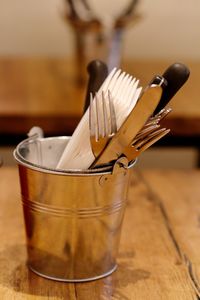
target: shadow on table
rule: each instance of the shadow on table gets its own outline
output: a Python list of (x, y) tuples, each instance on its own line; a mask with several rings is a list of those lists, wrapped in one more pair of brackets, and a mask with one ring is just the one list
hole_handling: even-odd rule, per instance
[[(7, 248), (0, 252), (0, 268), (1, 272), (0, 277), (0, 285), (11, 290), (11, 289), (15, 292), (30, 295), (53, 297), (60, 299), (71, 299), (71, 296), (76, 294), (79, 288), (81, 292), (81, 284), (65, 283), (49, 280), (38, 276), (29, 270), (26, 264), (26, 252), (25, 245), (14, 245)], [(129, 300), (129, 297), (126, 296), (123, 291), (128, 285), (132, 285), (138, 282), (138, 281), (147, 279), (151, 276), (149, 272), (141, 269), (135, 269), (128, 263), (129, 259), (134, 257), (134, 253), (130, 252), (122, 252), (119, 256), (119, 265), (118, 270), (114, 274), (103, 279), (86, 283), (84, 285), (88, 290), (93, 289), (102, 300), (112, 295), (115, 295), (116, 299), (125, 300)]]

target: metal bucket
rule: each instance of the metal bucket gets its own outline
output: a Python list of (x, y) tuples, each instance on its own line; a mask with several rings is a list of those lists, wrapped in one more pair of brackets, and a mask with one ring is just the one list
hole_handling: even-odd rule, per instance
[(70, 137), (57, 137), (55, 138), (30, 138), (20, 143), (14, 151), (14, 156), (18, 163), (22, 197), (27, 243), (28, 265), (32, 271), (46, 278), (69, 282), (77, 282), (93, 280), (109, 275), (116, 269), (116, 258), (119, 246), (120, 234), (126, 203), (126, 198), (129, 180), (130, 170), (134, 163), (128, 165), (126, 159), (118, 160), (113, 167), (107, 166), (97, 170), (56, 170), (55, 167)]

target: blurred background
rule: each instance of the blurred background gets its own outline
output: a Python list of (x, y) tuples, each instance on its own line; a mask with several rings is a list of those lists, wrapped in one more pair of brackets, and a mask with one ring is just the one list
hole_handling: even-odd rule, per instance
[[(69, 14), (69, 7), (65, 0), (50, 0), (36, 1), (24, 0), (18, 1), (0, 0), (0, 127), (1, 143), (0, 152), (5, 164), (13, 164), (12, 151), (16, 144), (21, 140), (32, 126), (37, 125), (41, 126), (47, 135), (71, 134), (81, 116), (86, 91), (87, 81), (80, 86), (76, 83), (77, 61), (77, 39), (91, 29), (79, 29), (78, 36), (73, 21)], [(166, 123), (171, 128), (172, 133), (166, 141), (150, 149), (143, 154), (140, 160), (140, 167), (189, 168), (199, 166), (200, 107), (199, 102), (200, 54), (200, 2), (196, 0), (185, 1), (141, 0), (137, 4), (132, 15), (123, 22), (120, 28), (120, 62), (124, 70), (141, 79), (141, 84), (145, 86), (154, 74), (162, 74), (169, 64), (176, 62), (183, 62), (191, 69), (191, 75), (188, 81), (173, 99), (172, 104), (173, 112)], [(108, 2), (116, 6), (124, 1), (116, 0)], [(104, 10), (99, 8), (100, 15), (104, 16)], [(98, 14), (98, 1), (96, 0), (97, 14)]]
[[(137, 5), (137, 11), (140, 17), (136, 25), (128, 27), (125, 31), (123, 55), (128, 58), (148, 58), (159, 59), (168, 58), (171, 60), (200, 59), (200, 2), (196, 0), (169, 1), (157, 0), (152, 1), (148, 0), (140, 0)], [(1, 37), (0, 52), (2, 56), (64, 56), (73, 56), (74, 46), (73, 41), (74, 37), (72, 28), (68, 25), (62, 17), (65, 7), (64, 0), (45, 0), (41, 1), (37, 0), (33, 1), (27, 0), (14, 1), (10, 0), (0, 0), (1, 7), (0, 14), (0, 33)], [(116, 0), (112, 3), (123, 2), (123, 0)]]

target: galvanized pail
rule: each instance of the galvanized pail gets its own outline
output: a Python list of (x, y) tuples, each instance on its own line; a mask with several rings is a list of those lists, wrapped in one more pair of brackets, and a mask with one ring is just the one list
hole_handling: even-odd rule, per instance
[(121, 227), (125, 210), (130, 171), (134, 163), (128, 165), (126, 160), (118, 160), (113, 167), (107, 166), (94, 170), (56, 170), (55, 167), (70, 137), (57, 137), (55, 138), (30, 138), (20, 143), (14, 151), (14, 156), (18, 163), (25, 224), (27, 241), (28, 263), (31, 270), (44, 277), (56, 280), (74, 282), (93, 280), (109, 275), (116, 269), (116, 258), (119, 244)]

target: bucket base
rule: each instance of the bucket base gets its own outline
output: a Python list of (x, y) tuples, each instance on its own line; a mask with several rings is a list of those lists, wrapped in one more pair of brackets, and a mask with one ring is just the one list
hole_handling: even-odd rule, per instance
[(62, 278), (52, 277), (41, 273), (32, 268), (30, 265), (28, 265), (29, 269), (36, 274), (47, 279), (54, 280), (54, 281), (67, 282), (85, 282), (97, 280), (105, 277), (110, 275), (117, 269), (117, 265), (113, 266), (115, 267), (113, 268), (109, 271), (108, 272), (101, 275), (89, 278), (81, 279), (72, 279)]

